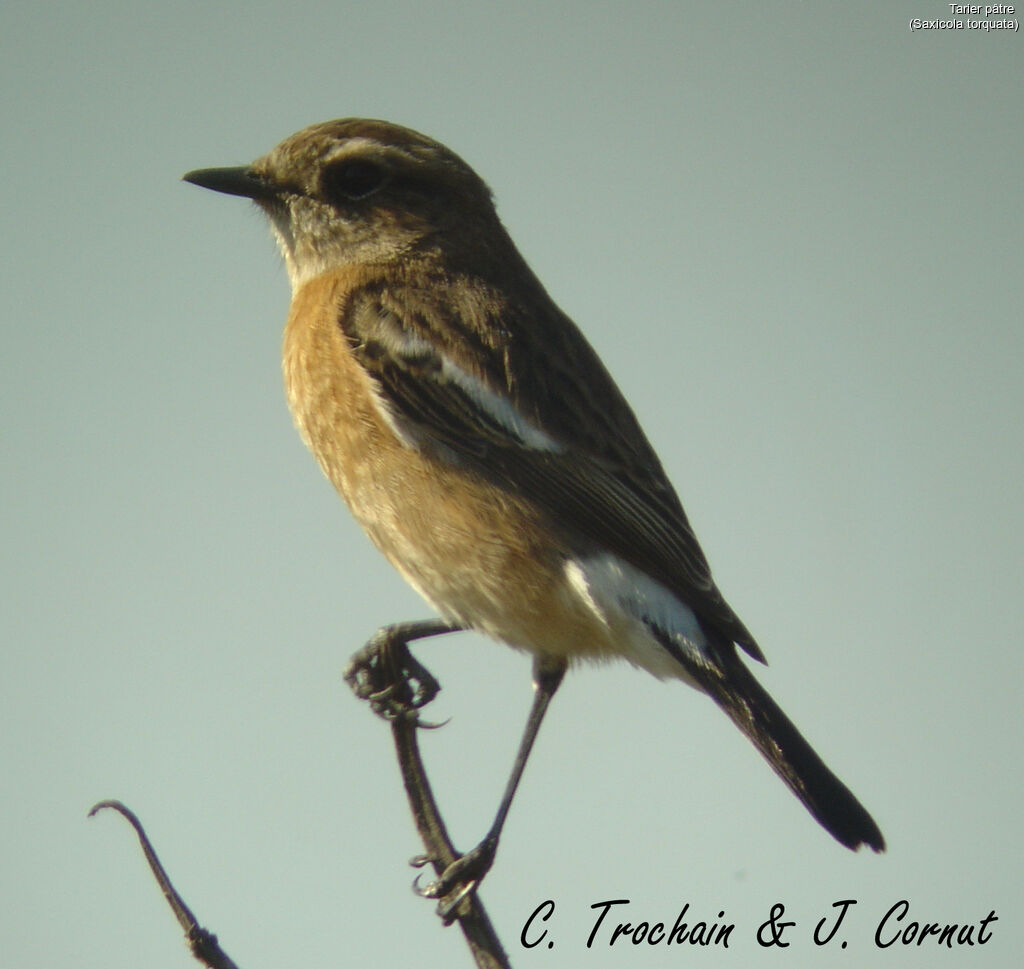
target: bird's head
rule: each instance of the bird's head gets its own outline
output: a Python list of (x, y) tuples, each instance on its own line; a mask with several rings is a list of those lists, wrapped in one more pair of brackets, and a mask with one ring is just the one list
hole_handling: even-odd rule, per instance
[(464, 161), (444, 146), (412, 130), (385, 122), (361, 119), (344, 119), (313, 125), (293, 135), (249, 166), (195, 170), (183, 176), (186, 181), (212, 190), (252, 198), (268, 215), (282, 252), (293, 288), (326, 272), (350, 266), (432, 258), (451, 265), (482, 255), (478, 250), (504, 238), (488, 187)]

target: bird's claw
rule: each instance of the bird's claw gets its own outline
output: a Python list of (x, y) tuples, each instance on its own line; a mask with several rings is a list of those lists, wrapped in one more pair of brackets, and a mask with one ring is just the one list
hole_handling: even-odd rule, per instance
[[(437, 912), (446, 925), (454, 921), (461, 902), (477, 889), (494, 862), (497, 844), (486, 839), (473, 849), (455, 860), (444, 870), (438, 878), (424, 886), (419, 886), (419, 876), (414, 883), (414, 889), (420, 896), (439, 900)], [(418, 857), (414, 862), (422, 860)]]
[(358, 698), (368, 701), (373, 711), (386, 720), (411, 720), (418, 727), (431, 729), (444, 725), (420, 720), (418, 711), (432, 701), (440, 690), (440, 685), (428, 670), (416, 660), (405, 643), (384, 637), (376, 637), (350, 659), (343, 677)]

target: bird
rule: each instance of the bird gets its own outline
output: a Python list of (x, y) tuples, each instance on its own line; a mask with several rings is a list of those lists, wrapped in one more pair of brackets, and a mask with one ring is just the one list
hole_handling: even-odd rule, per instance
[(556, 305), (506, 232), (486, 182), (461, 158), (439, 142), (408, 128), (380, 120), (347, 118), (307, 126), (248, 166), (194, 170), (182, 177), (197, 186), (250, 199), (267, 215), (291, 283), (292, 301), (282, 340), (286, 397), (298, 430), (326, 475), (375, 545), (441, 618), (403, 627), (407, 639), (463, 630), (477, 631), (532, 656), (535, 694), (523, 740), (497, 816), (482, 843), (455, 862), (433, 888), (436, 897), (473, 890), (492, 863), (505, 816), (546, 709), (569, 665), (621, 658), (663, 680), (680, 680), (708, 696), (750, 740), (813, 817), (843, 846), (884, 851), (884, 837), (868, 811), (832, 772), (760, 684), (740, 655), (766, 662), (758, 643), (721, 594), (675, 490), (632, 410), (595, 351), (571, 319)]

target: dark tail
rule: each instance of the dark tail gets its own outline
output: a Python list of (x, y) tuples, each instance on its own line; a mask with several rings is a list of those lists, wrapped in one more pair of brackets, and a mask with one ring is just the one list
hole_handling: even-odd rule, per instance
[(738, 657), (732, 645), (716, 650), (718, 662), (713, 665), (697, 662), (662, 631), (652, 624), (647, 627), (754, 744), (776, 772), (806, 807), (813, 817), (843, 845), (855, 851), (864, 843), (877, 852), (885, 850), (884, 837), (874, 820), (848, 788), (834, 775)]
[(874, 820), (848, 788), (833, 774), (792, 723), (734, 653), (724, 662), (724, 671), (701, 669), (698, 678), (701, 685), (757, 747), (772, 767), (820, 824), (845, 846), (855, 851), (864, 843), (877, 852), (885, 850), (884, 837)]

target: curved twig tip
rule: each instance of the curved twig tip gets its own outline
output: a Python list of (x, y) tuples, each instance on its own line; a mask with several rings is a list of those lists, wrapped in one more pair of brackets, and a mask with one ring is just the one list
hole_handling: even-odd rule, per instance
[(130, 809), (120, 801), (115, 799), (107, 799), (97, 802), (89, 811), (87, 817), (92, 818), (101, 811), (107, 809), (112, 809), (119, 813), (137, 828), (139, 824), (138, 819)]
[(196, 958), (212, 969), (238, 969), (235, 964), (220, 947), (216, 936), (199, 925), (195, 916), (172, 884), (166, 871), (137, 816), (120, 801), (111, 799), (98, 802), (90, 810), (88, 816), (92, 817), (102, 810), (111, 809), (122, 815), (134, 828), (149, 866), (167, 902), (184, 932), (190, 949)]

